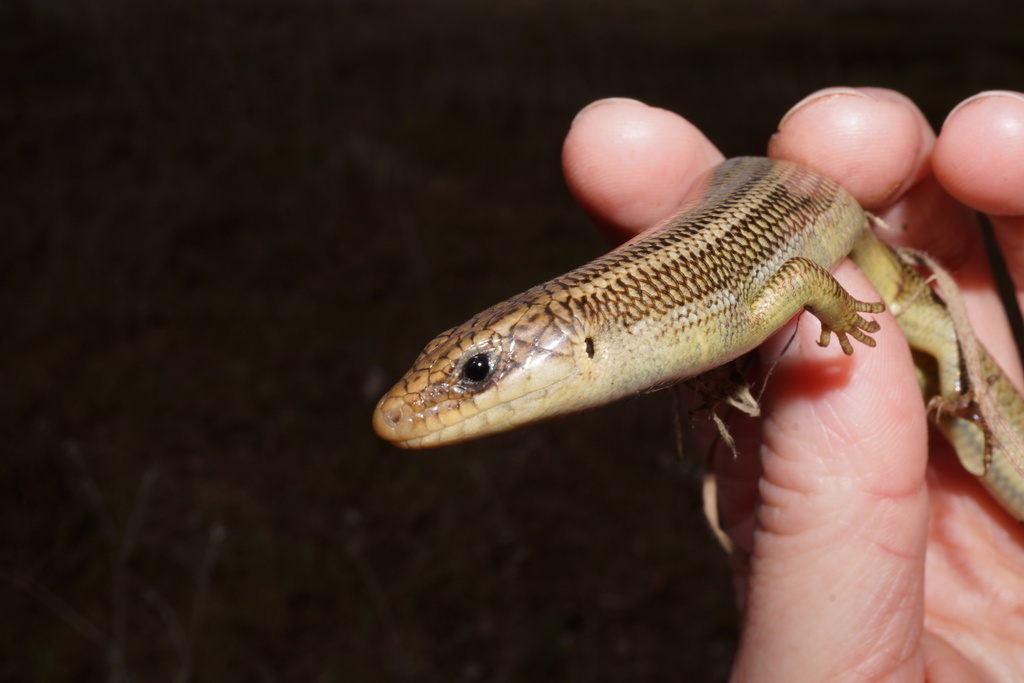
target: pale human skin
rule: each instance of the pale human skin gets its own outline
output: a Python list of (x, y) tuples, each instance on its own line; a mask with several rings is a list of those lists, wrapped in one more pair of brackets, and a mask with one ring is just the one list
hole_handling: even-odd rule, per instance
[[(742, 634), (732, 674), (733, 681), (1024, 681), (1024, 528), (990, 499), (935, 432), (930, 435), (908, 348), (889, 312), (878, 315), (877, 349), (859, 345), (846, 358), (837, 345), (817, 347), (818, 324), (805, 314), (775, 369), (762, 402), (763, 418), (732, 422), (742, 456), (737, 460), (721, 452), (715, 458), (723, 525), (748, 561), (735, 563), (737, 595), (742, 612)], [(807, 97), (786, 115), (768, 147), (768, 156), (804, 162), (836, 180), (893, 228), (882, 239), (926, 250), (953, 271), (964, 293), (976, 333), (1019, 388), (1022, 384), (1019, 357), (992, 283), (974, 219), (954, 199), (989, 214), (1020, 298), (1024, 297), (1024, 94), (983, 92), (954, 109), (937, 138), (913, 103), (899, 93), (878, 89), (834, 88)], [(574, 122), (564, 145), (563, 163), (569, 186), (581, 205), (610, 239), (619, 242), (671, 213), (695, 176), (723, 158), (697, 129), (677, 115), (630, 100), (604, 100), (583, 110)], [(879, 298), (853, 265), (845, 261), (835, 274), (855, 297), (874, 302)], [(776, 358), (793, 332), (793, 324), (762, 347), (763, 358)]]

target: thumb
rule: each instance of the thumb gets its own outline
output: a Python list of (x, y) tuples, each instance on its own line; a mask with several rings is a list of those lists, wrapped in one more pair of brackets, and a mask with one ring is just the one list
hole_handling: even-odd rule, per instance
[[(877, 348), (857, 347), (851, 357), (843, 356), (835, 343), (823, 349), (814, 344), (819, 328), (805, 315), (792, 348), (779, 361), (769, 382), (763, 433), (763, 473), (745, 593), (744, 629), (733, 677), (737, 680), (828, 680), (855, 672), (865, 680), (877, 680), (909, 666), (923, 671), (923, 660), (918, 651), (923, 626), (924, 574), (928, 505), (924, 476), (927, 457), (927, 425), (909, 351), (894, 319), (887, 314), (877, 317), (883, 329), (875, 335)], [(878, 298), (855, 269), (844, 263), (836, 276), (854, 297), (868, 301)]]

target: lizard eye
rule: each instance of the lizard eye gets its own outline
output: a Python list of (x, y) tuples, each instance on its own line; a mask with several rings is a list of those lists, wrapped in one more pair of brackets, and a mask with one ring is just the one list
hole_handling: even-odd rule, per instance
[(461, 369), (460, 374), (461, 380), (468, 383), (475, 384), (482, 382), (490, 378), (494, 370), (494, 365), (490, 356), (485, 353), (477, 353), (466, 360)]

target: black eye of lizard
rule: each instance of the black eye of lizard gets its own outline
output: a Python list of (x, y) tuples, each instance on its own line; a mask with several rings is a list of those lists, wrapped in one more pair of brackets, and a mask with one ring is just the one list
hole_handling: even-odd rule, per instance
[(484, 381), (489, 378), (493, 370), (491, 359), (486, 353), (480, 353), (471, 357), (466, 361), (461, 370), (461, 376), (462, 380), (472, 383), (479, 383)]

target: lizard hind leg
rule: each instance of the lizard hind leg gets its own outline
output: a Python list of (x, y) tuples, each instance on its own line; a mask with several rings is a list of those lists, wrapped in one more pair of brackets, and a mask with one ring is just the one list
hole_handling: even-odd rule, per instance
[(847, 292), (824, 267), (804, 257), (794, 257), (785, 262), (765, 288), (761, 298), (762, 302), (776, 302), (782, 297), (791, 297), (821, 321), (822, 331), (818, 344), (824, 347), (829, 345), (832, 333), (836, 336), (844, 353), (849, 355), (854, 352), (849, 336), (870, 347), (875, 346), (875, 340), (868, 335), (881, 329), (876, 321), (864, 318), (861, 313), (877, 314), (886, 310), (883, 302), (861, 302)]

